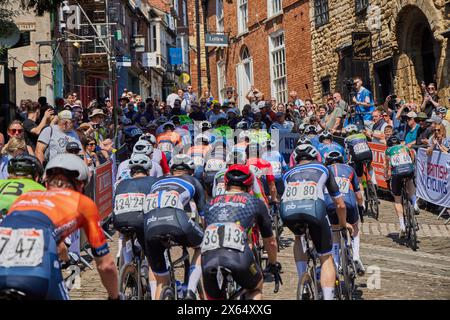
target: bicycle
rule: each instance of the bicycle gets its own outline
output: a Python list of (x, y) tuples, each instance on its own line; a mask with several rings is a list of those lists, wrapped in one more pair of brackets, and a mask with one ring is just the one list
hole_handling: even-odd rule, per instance
[(371, 161), (367, 160), (362, 162), (364, 167), (363, 176), (364, 198), (365, 203), (366, 213), (370, 211), (374, 219), (378, 220), (379, 216), (379, 201), (377, 193), (377, 189), (372, 181), (371, 175), (368, 169)]
[(119, 274), (119, 292), (123, 294), (124, 300), (151, 300), (151, 295), (148, 276), (148, 265), (145, 264), (146, 260), (143, 249), (135, 245), (136, 235), (134, 228), (123, 228), (119, 231), (124, 235), (124, 238), (129, 239), (126, 243), (126, 247), (131, 246), (131, 250), (133, 254), (132, 260), (128, 263), (121, 266)]
[(416, 251), (418, 247), (417, 244), (418, 241), (417, 236), (417, 232), (419, 228), (414, 209), (409, 199), (407, 192), (406, 184), (408, 179), (402, 179), (402, 191), (401, 195), (403, 211), (404, 223), (405, 221), (406, 236), (409, 241), (410, 248), (414, 251)]
[(336, 295), (339, 300), (353, 300), (353, 296), (356, 286), (355, 282), (356, 278), (356, 266), (353, 260), (353, 252), (351, 244), (348, 237), (348, 229), (339, 229), (337, 230), (333, 230), (333, 232), (339, 232), (340, 242), (340, 256), (339, 254), (340, 266), (336, 272), (337, 282), (336, 291)]
[(281, 235), (283, 231), (283, 226), (279, 213), (279, 208), (277, 204), (272, 202), (270, 210), (270, 214), (272, 221), (272, 228), (274, 231), (275, 236), (277, 241), (277, 249), (280, 253), (280, 249), (284, 248), (281, 243)]
[(307, 271), (303, 273), (299, 280), (297, 288), (297, 300), (322, 300), (322, 294), (320, 284), (320, 278), (317, 272), (318, 270), (317, 265), (320, 263), (318, 254), (313, 245), (309, 231), (308, 226), (302, 223), (299, 227), (301, 236), (301, 243), (304, 251), (307, 256)]

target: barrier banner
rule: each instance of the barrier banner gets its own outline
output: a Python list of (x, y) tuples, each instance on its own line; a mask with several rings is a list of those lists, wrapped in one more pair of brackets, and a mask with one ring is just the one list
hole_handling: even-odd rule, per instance
[(113, 208), (112, 207), (113, 188), (112, 181), (112, 162), (108, 161), (95, 169), (95, 203), (97, 204), (100, 216), (103, 219), (112, 213)]
[(368, 145), (372, 151), (373, 158), (372, 162), (372, 166), (374, 171), (376, 180), (378, 187), (380, 187), (384, 189), (388, 189), (388, 187), (384, 177), (384, 167), (386, 146), (382, 144), (370, 143), (369, 141)]
[(450, 154), (446, 154), (438, 151), (433, 151), (432, 155), (428, 156), (425, 149), (421, 148), (417, 152), (416, 173), (417, 196), (426, 201), (442, 207), (449, 208), (450, 206), (450, 195), (449, 191), (450, 177)]
[[(296, 143), (301, 135), (298, 133), (288, 133), (280, 131), (279, 130), (278, 136), (279, 134), (279, 151), (282, 155), (287, 163), (289, 164), (290, 155), (291, 155), (294, 150), (296, 146)], [(274, 135), (272, 135), (273, 139)]]

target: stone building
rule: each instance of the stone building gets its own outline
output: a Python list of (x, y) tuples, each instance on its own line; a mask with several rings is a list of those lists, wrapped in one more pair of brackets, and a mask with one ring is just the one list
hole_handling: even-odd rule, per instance
[[(281, 0), (256, 0), (252, 1), (244, 0), (233, 1), (225, 0), (211, 0), (204, 2), (206, 9), (207, 33), (216, 33), (228, 35), (228, 47), (205, 47), (203, 38), (204, 28), (201, 27), (201, 53), (207, 57), (204, 61), (205, 65), (201, 65), (202, 87), (209, 87), (214, 97), (223, 100), (225, 96), (227, 88), (234, 88), (238, 94), (238, 103), (241, 108), (247, 102), (245, 96), (252, 85), (264, 93), (265, 99), (275, 98), (280, 102), (287, 102), (289, 91), (296, 90), (303, 99), (313, 93), (311, 45), (311, 40), (309, 14), (309, 1)], [(197, 79), (196, 72), (197, 64), (196, 53), (191, 54), (191, 77)], [(190, 28), (190, 43), (193, 49), (196, 43), (194, 28)], [(190, 14), (195, 14), (195, 7), (191, 6)], [(188, 19), (195, 24), (195, 15)], [(197, 88), (197, 81), (192, 81), (193, 86)], [(204, 12), (202, 7), (200, 13)]]
[[(330, 92), (337, 91), (346, 92), (343, 79), (358, 75), (362, 76), (365, 87), (370, 88), (378, 102), (383, 102), (387, 95), (394, 93), (408, 101), (422, 102), (420, 82), (436, 82), (441, 104), (449, 106), (450, 88), (449, 36), (450, 32), (450, 0), (400, 0), (396, 1), (382, 0), (313, 0), (310, 7), (314, 85), (314, 98), (319, 101)], [(371, 58), (367, 61), (355, 61), (352, 57), (352, 32), (369, 32), (371, 36)]]

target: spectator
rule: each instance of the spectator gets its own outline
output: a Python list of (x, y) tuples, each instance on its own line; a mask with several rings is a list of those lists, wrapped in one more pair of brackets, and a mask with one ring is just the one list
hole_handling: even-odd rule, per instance
[(315, 114), (314, 109), (314, 104), (312, 100), (310, 99), (306, 99), (305, 102), (305, 107), (307, 112), (307, 116), (310, 117)]
[(449, 148), (444, 145), (444, 141), (446, 138), (446, 134), (445, 127), (441, 124), (437, 124), (433, 130), (433, 134), (431, 138), (430, 137), (429, 145), (427, 150), (427, 154), (430, 156), (435, 150), (441, 152), (448, 153), (449, 149)]
[(214, 98), (213, 97), (208, 90), (209, 89), (205, 89), (204, 88), (203, 93), (200, 99), (200, 106), (203, 107), (210, 107), (213, 103)]
[(415, 119), (418, 115), (416, 113), (411, 111), (407, 115), (407, 124), (408, 126), (406, 135), (404, 141), (406, 146), (410, 148), (412, 148), (412, 146), (416, 144), (417, 134), (419, 129), (419, 125), (416, 123)]
[(144, 102), (140, 102), (139, 104), (138, 102), (138, 112), (134, 115), (133, 120), (136, 123), (141, 123), (141, 118), (145, 118), (146, 122), (147, 123), (148, 123), (153, 120), (153, 117), (147, 110), (146, 104)]
[(252, 108), (250, 104), (245, 104), (242, 111), (242, 120), (244, 120), (250, 123), (252, 123), (254, 120), (254, 115), (252, 111)]
[(130, 103), (130, 101), (128, 97), (126, 96), (122, 96), (119, 100), (120, 107), (123, 111), (124, 110), (127, 108), (128, 103)]
[(96, 152), (96, 148), (97, 144), (95, 140), (91, 138), (88, 137), (82, 141), (83, 148), (85, 153), (85, 162), (91, 172), (95, 171), (95, 167), (100, 166), (100, 163), (99, 158)]
[(77, 142), (81, 146), (78, 136), (73, 129), (72, 119), (72, 115), (70, 111), (63, 111), (58, 114), (57, 123), (56, 125), (51, 125), (42, 130), (38, 138), (38, 141), (36, 147), (36, 156), (43, 164), (59, 154), (65, 153), (65, 149), (68, 142), (73, 141)]
[(124, 110), (124, 114), (128, 119), (133, 120), (133, 117), (136, 115), (135, 106), (133, 102), (129, 102), (127, 105), (127, 109)]
[(386, 124), (392, 126), (393, 126), (393, 121), (390, 117), (389, 114), (383, 111), (382, 113), (382, 117)]
[(216, 122), (220, 117), (226, 116), (221, 109), (221, 107), (220, 103), (216, 102), (213, 106), (212, 112), (209, 114), (208, 121), (212, 123), (212, 124)]
[(184, 105), (182, 105), (182, 109), (186, 112), (190, 112), (191, 106), (193, 102), (197, 101), (197, 97), (193, 90), (193, 88), (190, 84), (187, 88), (187, 92), (184, 94), (184, 98), (183, 101)]
[(354, 84), (357, 94), (353, 97), (352, 101), (356, 104), (355, 111), (362, 114), (363, 121), (372, 121), (372, 113), (375, 108), (372, 93), (367, 89), (363, 85), (362, 79), (359, 77), (354, 77)]
[(405, 138), (406, 133), (408, 129), (408, 119), (407, 115), (409, 112), (409, 110), (406, 104), (400, 104), (393, 119), (394, 127), (394, 129), (397, 133), (399, 140), (403, 141)]
[(261, 91), (254, 86), (252, 85), (249, 90), (246, 96), (246, 98), (252, 106), (253, 109), (256, 109), (256, 107), (260, 101), (262, 101), (264, 97)]
[(324, 126), (325, 126), (325, 118), (328, 110), (326, 106), (322, 105), (319, 108), (318, 114), (319, 122), (322, 124), (321, 127)]
[(189, 115), (190, 118), (195, 121), (202, 121), (206, 120), (206, 118), (205, 113), (201, 111), (199, 104), (196, 102), (194, 102), (191, 106), (192, 111), (191, 112)]
[(0, 150), (2, 149), (5, 143), (5, 139), (3, 133), (0, 132)]
[(8, 127), (7, 133), (9, 138), (9, 139), (14, 138), (22, 139), (25, 143), (28, 154), (33, 155), (34, 155), (34, 151), (32, 147), (28, 145), (26, 145), (25, 135), (25, 131), (22, 122), (21, 122), (17, 120), (13, 120)]
[(427, 148), (429, 144), (429, 139), (432, 134), (432, 130), (430, 127), (430, 123), (425, 120), (427, 120), (427, 116), (424, 112), (420, 112), (416, 117), (416, 121), (419, 125), (419, 129), (417, 135), (416, 141), (416, 145), (414, 147), (416, 150), (421, 147), (423, 147)]
[(298, 116), (299, 124), (303, 123), (307, 123), (308, 119), (307, 114), (307, 110), (305, 106), (301, 106), (298, 111), (299, 111)]
[(271, 112), (271, 105), (270, 101), (261, 101), (258, 103), (258, 107), (259, 111), (262, 115), (262, 120), (266, 125), (267, 128), (269, 128), (274, 120), (275, 120), (275, 112), (274, 114), (272, 110)]
[(380, 142), (382, 144), (387, 145), (387, 140), (391, 137), (393, 136), (394, 132), (393, 126), (389, 125), (386, 125), (384, 128), (384, 133), (383, 137)]
[(275, 97), (272, 97), (270, 101), (271, 103), (271, 112), (272, 110), (275, 114), (276, 113), (280, 111), (277, 111), (278, 105)]
[(305, 101), (304, 103), (298, 96), (298, 95), (296, 91), (291, 91), (290, 94), (290, 102), (292, 102), (294, 107), (297, 109), (305, 105)]
[(183, 101), (177, 99), (174, 101), (173, 108), (170, 113), (170, 116), (181, 115), (186, 115), (186, 111), (182, 108), (182, 105)]
[(342, 118), (343, 116), (342, 111), (340, 108), (336, 108), (336, 105), (334, 99), (330, 97), (327, 100), (328, 111), (325, 117), (325, 126), (321, 128), (333, 134), (336, 134), (340, 132), (342, 127)]
[(27, 104), (27, 116), (24, 122), (23, 121), (23, 126), (25, 130), (25, 139), (27, 144), (34, 150), (35, 150), (37, 142), (38, 136), (45, 126), (49, 125), (54, 114), (54, 110), (48, 107), (38, 126), (37, 123), (38, 119), (40, 119), (40, 105), (35, 102), (31, 102)]
[(446, 118), (447, 113), (447, 109), (445, 107), (441, 107), (436, 110), (436, 115), (442, 119), (442, 123), (444, 126), (446, 130), (446, 137), (450, 137), (450, 123)]
[(333, 98), (335, 102), (337, 108), (341, 109), (343, 113), (343, 115), (347, 112), (348, 104), (343, 100), (341, 95), (339, 92), (335, 92), (333, 95)]
[(102, 110), (100, 109), (94, 109), (89, 117), (90, 121), (89, 125), (90, 124), (92, 128), (92, 131), (87, 134), (92, 136), (97, 142), (98, 143), (108, 138), (109, 134), (106, 126), (103, 125), (103, 124), (105, 120), (106, 116)]
[(78, 128), (84, 121), (84, 113), (82, 107), (79, 105), (74, 105), (72, 108), (73, 123), (75, 128)]
[(278, 103), (275, 109), (276, 114), (277, 113), (282, 112), (282, 113), (286, 113), (287, 109), (285, 105), (282, 103)]
[(292, 131), (294, 127), (294, 123), (286, 120), (286, 116), (285, 113), (281, 112), (277, 112), (279, 113), (276, 113), (276, 122), (273, 123), (270, 127), (270, 132), (272, 133), (273, 130), (278, 130), (282, 132), (292, 132)]
[(26, 144), (24, 138), (14, 136), (9, 139), (8, 143), (1, 149), (0, 156), (0, 180), (7, 179), (8, 177), (7, 167), (8, 167), (9, 160), (20, 155), (28, 153)]
[(384, 137), (384, 130), (387, 125), (382, 116), (381, 115), (381, 111), (377, 110), (376, 110), (372, 113), (373, 123), (371, 130), (364, 130), (364, 134), (369, 138), (370, 138), (373, 143), (381, 143), (381, 139), (382, 141)]
[(425, 83), (422, 82), (421, 89), (422, 89), (424, 98), (421, 106), (421, 110), (426, 113), (428, 117), (432, 117), (431, 116), (439, 106), (438, 102), (439, 100), (439, 96), (438, 96), (436, 91), (436, 87), (434, 83), (430, 83), (426, 88)]

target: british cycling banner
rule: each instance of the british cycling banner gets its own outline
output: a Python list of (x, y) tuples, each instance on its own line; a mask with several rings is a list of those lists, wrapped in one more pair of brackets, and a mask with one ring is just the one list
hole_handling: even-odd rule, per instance
[(434, 151), (432, 155), (428, 156), (425, 149), (421, 148), (417, 154), (416, 176), (417, 194), (418, 197), (430, 203), (448, 208), (450, 207), (450, 194), (449, 190), (450, 182), (450, 154)]

